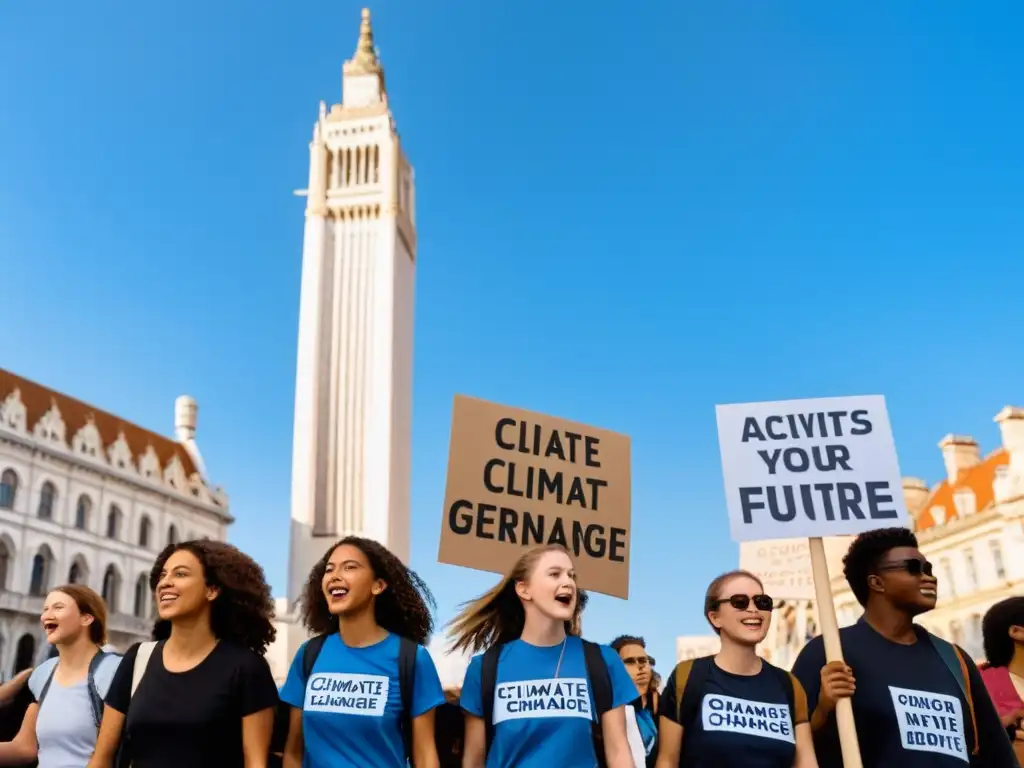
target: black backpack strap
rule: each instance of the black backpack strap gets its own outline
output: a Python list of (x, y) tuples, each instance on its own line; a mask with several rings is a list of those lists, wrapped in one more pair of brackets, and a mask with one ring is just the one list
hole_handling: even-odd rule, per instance
[(677, 711), (679, 715), (679, 723), (685, 729), (689, 728), (697, 716), (702, 700), (707, 681), (711, 673), (713, 657), (708, 656), (699, 658), (693, 660), (688, 675), (685, 679), (682, 691), (676, 689), (677, 705)]
[(37, 703), (40, 708), (48, 692), (55, 674), (57, 663), (54, 663), (37, 699)]
[(304, 687), (313, 670), (316, 661), (329, 635), (325, 634), (321, 634), (310, 639), (303, 648), (302, 663), (302, 675), (301, 679)]
[(485, 730), (485, 757), (489, 752), (494, 736), (493, 710), (499, 659), (502, 645), (494, 645), (484, 653), (481, 666), (481, 700)]
[(788, 671), (772, 665), (767, 662), (763, 662), (764, 666), (769, 669), (785, 692), (786, 702), (790, 713), (791, 721), (795, 726), (796, 717), (797, 713), (796, 708), (796, 700), (793, 676)]
[(606, 765), (601, 718), (604, 714), (612, 709), (613, 697), (611, 679), (607, 664), (604, 659), (600, 645), (583, 639), (583, 651), (587, 675), (595, 710), (593, 720), (591, 724), (593, 746), (598, 765), (602, 768)]
[(87, 675), (87, 683), (94, 723), (98, 731), (102, 720), (104, 707), (104, 701), (98, 690), (95, 679), (96, 674), (103, 660), (109, 656), (118, 656), (101, 650), (93, 656), (90, 662)]
[(405, 750), (405, 754), (410, 766), (413, 766), (412, 735), (412, 710), (416, 671), (416, 664), (419, 647), (416, 642), (401, 636), (398, 660), (398, 673), (402, 713), (400, 723)]

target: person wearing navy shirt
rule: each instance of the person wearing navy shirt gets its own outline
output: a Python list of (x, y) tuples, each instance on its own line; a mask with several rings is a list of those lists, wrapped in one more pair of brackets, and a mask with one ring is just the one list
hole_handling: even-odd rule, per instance
[(466, 607), (450, 626), (454, 650), (488, 651), (472, 658), (463, 684), (460, 704), (465, 713), (464, 768), (592, 768), (599, 763), (610, 768), (635, 768), (626, 735), (625, 706), (636, 699), (639, 693), (615, 650), (583, 641), (579, 636), (580, 616), (587, 597), (577, 588), (573, 562), (565, 549), (554, 544), (528, 550), (500, 583)]
[(655, 768), (817, 768), (804, 690), (791, 674), (760, 659), (755, 650), (769, 632), (774, 603), (757, 576), (739, 569), (717, 577), (707, 588), (704, 605), (705, 618), (721, 639), (721, 651), (714, 656), (680, 662), (669, 677), (660, 700), (659, 749)]
[(854, 595), (866, 611), (855, 625), (839, 630), (845, 662), (827, 662), (821, 636), (811, 640), (800, 653), (792, 670), (806, 690), (817, 753), (822, 767), (841, 766), (842, 760), (834, 712), (837, 699), (851, 697), (863, 768), (1018, 768), (1010, 740), (986, 691), (976, 665), (964, 651), (931, 634), (913, 622), (915, 618), (935, 607), (939, 587), (930, 563), (919, 550), (915, 533), (903, 528), (889, 528), (863, 533), (853, 541), (844, 560), (844, 574)]
[[(332, 546), (312, 569), (302, 597), (302, 617), (306, 627), (318, 636), (299, 648), (279, 696), (291, 709), (283, 768), (403, 768), (410, 762), (417, 768), (436, 768), (439, 764), (435, 744), (435, 709), (445, 701), (438, 673), (425, 645), (433, 628), (431, 593), (421, 579), (381, 544), (352, 535)], [(401, 656), (404, 648), (411, 646), (414, 655), (410, 691), (402, 691)], [(312, 659), (308, 646), (314, 642), (320, 646)]]

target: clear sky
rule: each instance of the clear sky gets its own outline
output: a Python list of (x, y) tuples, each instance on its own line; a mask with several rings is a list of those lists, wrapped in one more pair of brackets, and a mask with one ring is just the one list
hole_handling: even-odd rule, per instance
[[(417, 175), (419, 232), (413, 455), (413, 564), (436, 590), (442, 620), (495, 577), (436, 564), (452, 395), (461, 392), (623, 431), (634, 437), (632, 596), (628, 603), (598, 597), (587, 612), (587, 634), (601, 641), (625, 631), (646, 634), (663, 669), (671, 662), (674, 636), (703, 631), (699, 595), (711, 577), (735, 564), (736, 546), (729, 542), (714, 417), (715, 403), (872, 393), (886, 394), (903, 472), (938, 481), (944, 471), (936, 443), (946, 432), (973, 433), (987, 453), (999, 440), (992, 418), (1005, 403), (1024, 405), (1021, 291), (1024, 247), (1020, 11), (1014, 4), (785, 2), (615, 3), (386, 2), (372, 9), (393, 109)], [(0, 365), (165, 433), (173, 429), (173, 397), (188, 391), (200, 404), (198, 439), (214, 479), (228, 489), (237, 521), (230, 538), (261, 560), (278, 592), (284, 585), (303, 204), (291, 191), (307, 184), (309, 139), (319, 100), (339, 101), (341, 65), (356, 45), (360, 5), (348, 1), (116, 3), (0, 3)]]

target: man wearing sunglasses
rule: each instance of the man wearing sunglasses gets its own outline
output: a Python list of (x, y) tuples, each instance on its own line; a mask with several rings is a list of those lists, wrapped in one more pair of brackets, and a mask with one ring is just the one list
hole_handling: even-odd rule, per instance
[(1019, 768), (1012, 747), (973, 661), (961, 649), (935, 637), (913, 622), (916, 617), (934, 608), (939, 590), (932, 567), (919, 549), (915, 534), (904, 528), (889, 528), (861, 534), (851, 545), (844, 561), (844, 574), (865, 615), (854, 625), (839, 630), (846, 663), (826, 663), (822, 637), (811, 639), (797, 658), (793, 671), (806, 690), (818, 762), (823, 768), (842, 764), (834, 711), (836, 699), (851, 697), (864, 768), (964, 768)]

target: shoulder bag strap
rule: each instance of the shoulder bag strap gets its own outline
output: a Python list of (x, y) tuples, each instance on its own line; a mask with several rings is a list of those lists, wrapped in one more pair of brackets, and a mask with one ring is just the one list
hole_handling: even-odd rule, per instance
[(302, 680), (304, 688), (313, 670), (315, 663), (323, 648), (328, 636), (327, 634), (322, 634), (314, 637), (309, 640), (304, 647), (302, 659)]
[(416, 663), (419, 646), (414, 641), (401, 636), (398, 661), (398, 673), (402, 713), (400, 722), (406, 757), (411, 767), (413, 765), (412, 736), (412, 710), (416, 671)]
[(139, 644), (136, 657), (133, 666), (131, 697), (133, 697), (145, 673), (150, 661), (157, 642), (151, 641)]
[(37, 703), (40, 708), (49, 690), (56, 671), (57, 663), (52, 664), (52, 668), (43, 686), (37, 699)]
[(98, 669), (103, 661), (109, 654), (100, 649), (93, 657), (90, 662), (87, 675), (87, 684), (94, 723), (98, 731), (102, 719), (104, 703), (96, 685), (95, 676)]
[(481, 666), (481, 701), (485, 731), (485, 755), (489, 752), (494, 736), (493, 709), (499, 658), (502, 646), (494, 645), (484, 653)]

